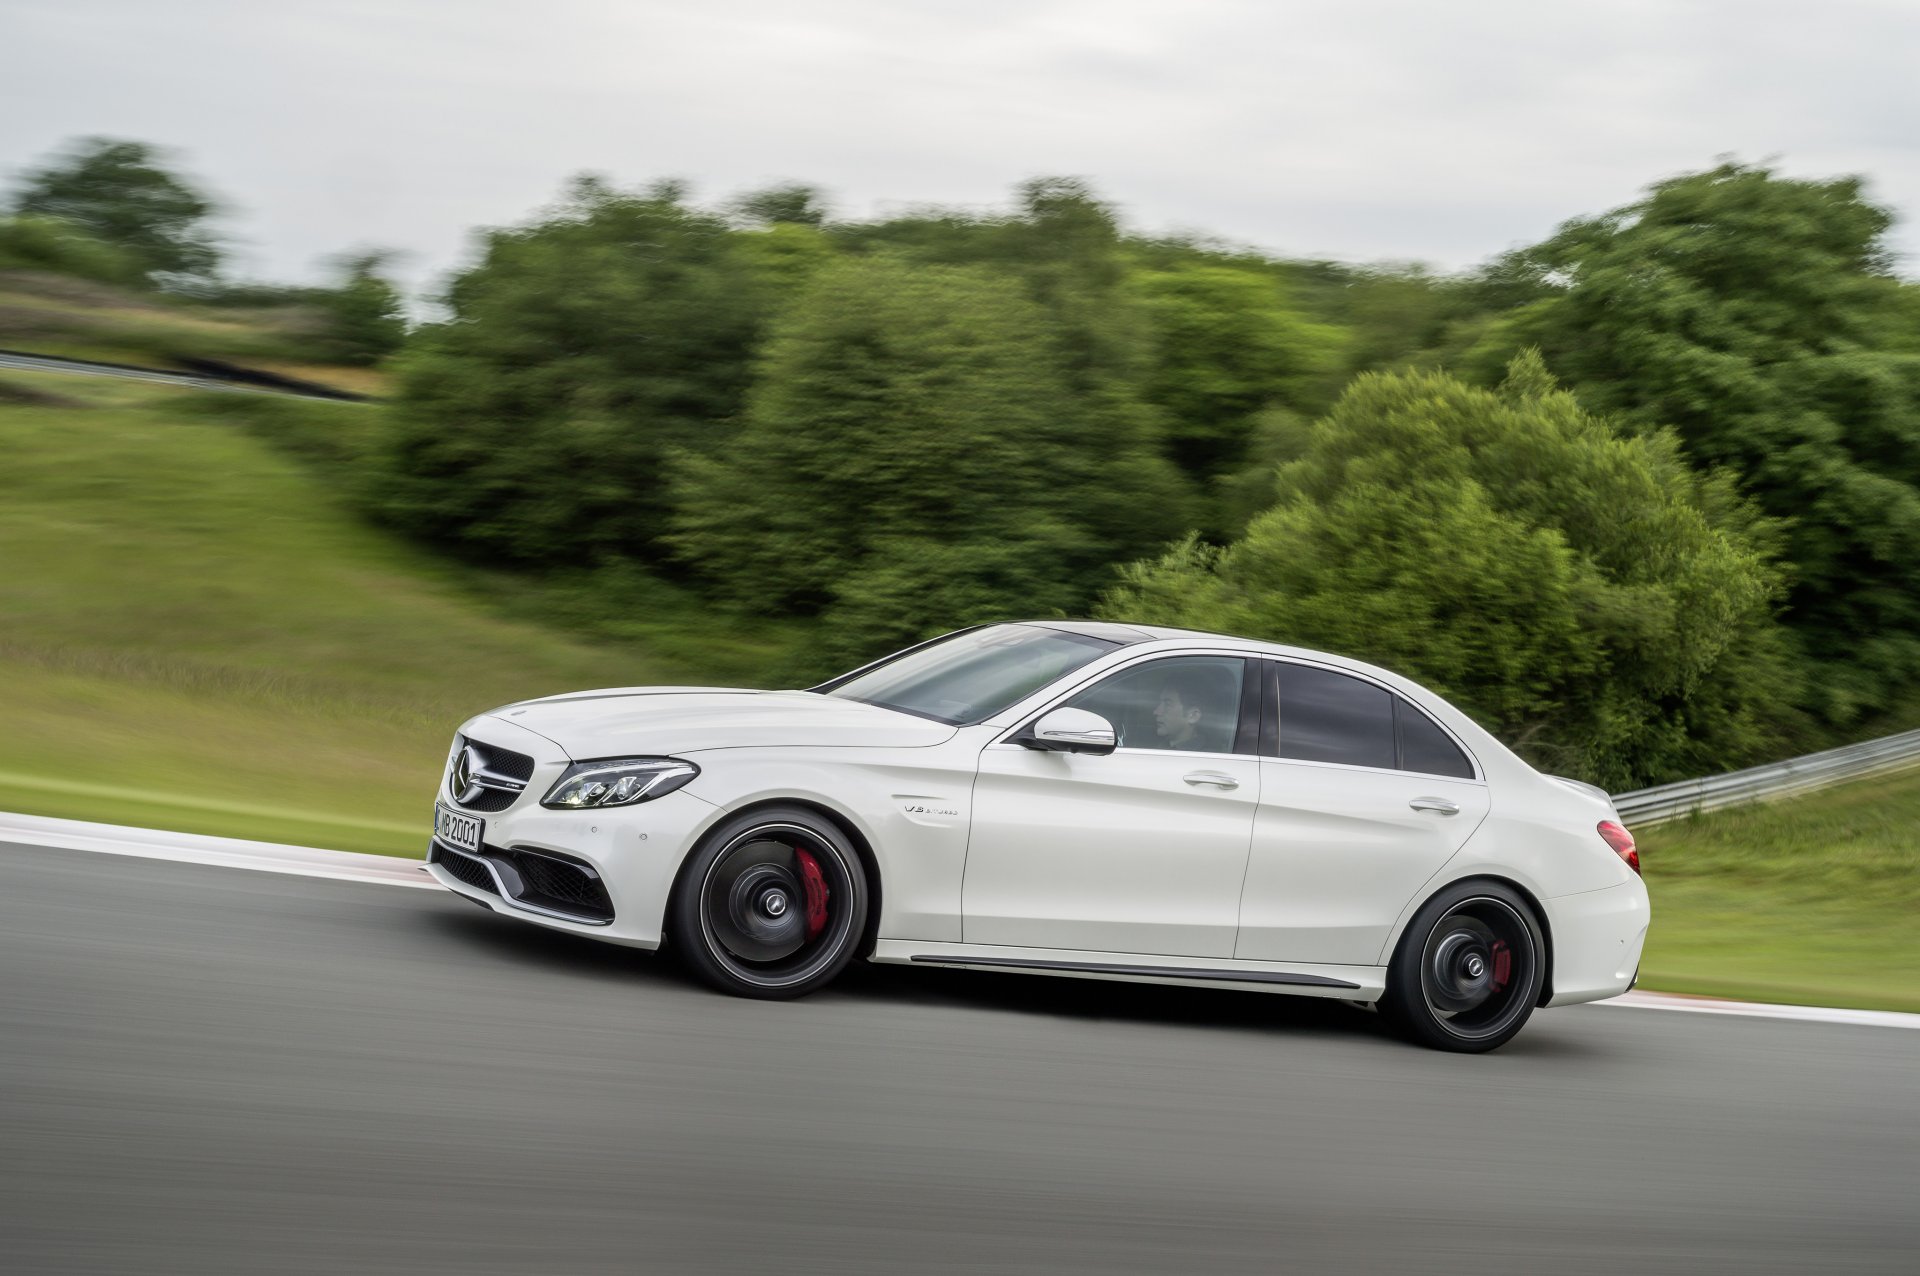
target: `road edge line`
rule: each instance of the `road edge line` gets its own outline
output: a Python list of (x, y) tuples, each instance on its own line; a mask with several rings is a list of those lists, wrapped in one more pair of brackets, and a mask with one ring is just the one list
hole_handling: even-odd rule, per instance
[(1723, 1000), (1692, 995), (1636, 990), (1589, 1005), (1741, 1016), (1863, 1026), (1920, 1029), (1920, 1014), (1901, 1012)]
[(0, 812), (0, 842), (4, 842), (338, 880), (356, 881), (442, 890), (441, 886), (421, 870), (422, 860), (244, 840), (213, 836)]

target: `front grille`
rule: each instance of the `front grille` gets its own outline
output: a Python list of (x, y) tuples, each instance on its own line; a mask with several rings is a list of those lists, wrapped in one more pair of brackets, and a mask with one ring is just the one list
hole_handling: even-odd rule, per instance
[(602, 881), (586, 867), (549, 855), (516, 850), (497, 853), (518, 871), (525, 889), (515, 896), (527, 903), (595, 922), (610, 922), (614, 915), (612, 903)]
[[(456, 738), (455, 751), (471, 745), (479, 754), (486, 769), (523, 782), (531, 779), (536, 764), (531, 756), (465, 737)], [(521, 795), (521, 790), (483, 789), (470, 801), (460, 802), (458, 793), (451, 793), (451, 781), (448, 789), (458, 805), (466, 809), (481, 812), (498, 812), (508, 809)]]
[(436, 842), (430, 848), (429, 862), (440, 865), (451, 875), (465, 884), (489, 893), (498, 894), (492, 876), (482, 863), (462, 853), (451, 850)]

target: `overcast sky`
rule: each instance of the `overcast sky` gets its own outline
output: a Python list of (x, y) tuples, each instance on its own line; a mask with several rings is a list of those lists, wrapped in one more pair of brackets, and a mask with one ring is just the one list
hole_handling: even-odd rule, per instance
[(162, 143), (227, 204), (240, 274), (311, 280), (325, 255), (359, 244), (406, 249), (411, 281), (431, 281), (465, 257), (471, 227), (516, 222), (554, 197), (568, 174), (595, 169), (626, 185), (679, 175), (709, 202), (776, 179), (802, 179), (826, 187), (839, 214), (858, 218), (917, 203), (1000, 206), (1014, 182), (1043, 173), (1088, 176), (1139, 230), (1197, 229), (1291, 255), (1420, 259), (1455, 268), (1544, 235), (1565, 218), (1626, 203), (1649, 181), (1733, 154), (1803, 175), (1864, 174), (1901, 216), (1902, 270), (1920, 274), (1920, 235), (1904, 223), (1920, 205), (1920, 0), (1577, 2), (1570, 0), (689, 0), (0, 0), (0, 181), (77, 135), (104, 134)]

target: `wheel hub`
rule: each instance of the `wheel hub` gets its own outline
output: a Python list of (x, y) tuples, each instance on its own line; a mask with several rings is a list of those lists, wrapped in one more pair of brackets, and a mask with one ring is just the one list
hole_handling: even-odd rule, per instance
[(726, 949), (742, 959), (760, 962), (778, 961), (798, 951), (808, 939), (805, 916), (795, 904), (804, 891), (796, 872), (793, 848), (773, 841), (759, 841), (737, 848), (717, 868), (709, 890), (708, 919), (715, 933)]
[(1430, 947), (1428, 961), (1429, 996), (1436, 1009), (1451, 1013), (1470, 1010), (1484, 1003), (1495, 990), (1493, 948), (1497, 941), (1485, 924), (1471, 917), (1452, 918)]

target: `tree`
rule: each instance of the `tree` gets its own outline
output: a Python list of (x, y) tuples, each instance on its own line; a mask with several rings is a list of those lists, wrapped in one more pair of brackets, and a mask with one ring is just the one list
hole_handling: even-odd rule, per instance
[(96, 238), (133, 254), (148, 277), (211, 275), (221, 257), (207, 224), (216, 208), (210, 198), (161, 165), (162, 152), (141, 142), (96, 137), (80, 140), (54, 161), (28, 175), (14, 202), (15, 215), (55, 218), (79, 227)]
[(406, 324), (401, 293), (381, 272), (393, 255), (377, 249), (348, 254), (337, 262), (342, 281), (334, 288), (317, 292), (315, 299), (326, 318), (326, 340), (328, 357), (347, 364), (371, 365), (397, 350), (405, 338)]
[(1103, 481), (1083, 486), (1076, 494), (1076, 518), (1103, 548), (1107, 561), (1124, 561), (1192, 524), (1196, 511), (1196, 493), (1169, 458), (1166, 424), (1149, 397), (1153, 340), (1149, 317), (1129, 283), (1129, 264), (1116, 213), (1080, 179), (1054, 177), (1031, 180), (1017, 190), (1019, 214), (996, 225), (988, 243), (990, 260), (1024, 282), (1029, 293), (1045, 310), (1068, 392), (1062, 427), (1081, 450), (1105, 453)]
[(628, 196), (589, 178), (577, 182), (560, 209), (528, 226), (489, 233), (481, 261), (454, 281), (445, 299), (452, 318), (423, 331), (402, 358), (399, 402), (373, 493), (376, 509), (403, 528), (512, 562), (591, 562), (603, 555), (633, 555), (656, 562), (669, 508), (663, 465), (669, 448), (710, 448), (726, 435), (744, 397), (767, 306), (761, 278), (737, 252), (734, 233), (722, 219), (684, 206), (677, 189), (662, 187)]
[(820, 188), (801, 183), (785, 183), (750, 192), (733, 201), (733, 211), (748, 223), (762, 226), (795, 225), (818, 228), (827, 220), (827, 208)]
[(918, 264), (883, 255), (839, 261), (822, 269), (772, 333), (740, 434), (723, 453), (682, 459), (678, 546), (728, 597), (759, 610), (820, 614), (816, 660), (822, 668), (874, 654), (970, 620), (1054, 611), (1084, 601), (1105, 554), (1080, 515), (1085, 494), (1124, 479), (1131, 460), (1077, 431), (1067, 376), (1045, 313), (1015, 281), (980, 268)]
[(1217, 479), (1245, 458), (1256, 412), (1267, 407), (1317, 408), (1321, 387), (1334, 371), (1341, 352), (1341, 334), (1331, 327), (1310, 322), (1288, 305), (1277, 278), (1268, 270), (1207, 264), (1141, 272), (1133, 283), (1144, 304), (1155, 339), (1147, 396), (1162, 412), (1171, 455), (1195, 480)]
[(1906, 290), (1892, 277), (1885, 239), (1892, 215), (1866, 198), (1858, 180), (1806, 181), (1783, 178), (1767, 168), (1725, 163), (1710, 171), (1658, 182), (1643, 199), (1600, 217), (1568, 223), (1555, 237), (1503, 263), (1510, 290), (1525, 296), (1524, 280), (1542, 296), (1494, 330), (1469, 359), (1483, 377), (1515, 347), (1535, 343), (1587, 402), (1645, 429), (1672, 426), (1697, 466), (1728, 466), (1763, 509), (1788, 524), (1786, 551), (1794, 570), (1786, 617), (1817, 663), (1809, 699), (1826, 718), (1842, 723), (1888, 700), (1892, 688), (1920, 680), (1920, 368)]
[(1135, 564), (1101, 606), (1106, 616), (1235, 632), (1343, 652), (1393, 668), (1437, 689), (1539, 764), (1615, 787), (1737, 764), (1762, 752), (1774, 736), (1787, 656), (1770, 611), (1781, 581), (1767, 557), (1768, 527), (1734, 496), (1728, 477), (1693, 473), (1669, 434), (1624, 435), (1554, 385), (1536, 354), (1517, 358), (1499, 391), (1482, 390), (1436, 373), (1368, 374), (1358, 379), (1274, 478), (1274, 504), (1224, 551), (1186, 540), (1155, 561)]
[(1130, 252), (1114, 212), (1080, 179), (1050, 176), (1021, 184), (1011, 214), (986, 216), (940, 211), (910, 214), (867, 225), (836, 225), (830, 229), (849, 252), (890, 252), (904, 259), (987, 268), (1017, 281), (1043, 309), (1068, 390), (1066, 427), (1088, 447), (1103, 447), (1126, 472), (1114, 474), (1106, 486), (1081, 491), (1077, 519), (1119, 562), (1144, 552), (1193, 524), (1197, 512), (1195, 490), (1168, 457), (1164, 419), (1147, 394), (1152, 370), (1153, 332), (1141, 298), (1130, 285)]

